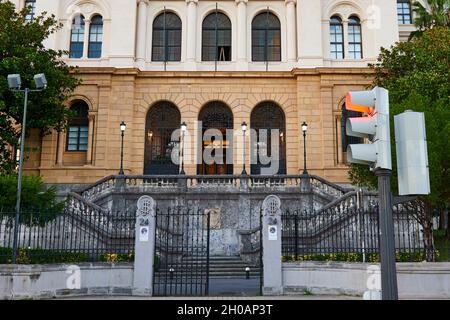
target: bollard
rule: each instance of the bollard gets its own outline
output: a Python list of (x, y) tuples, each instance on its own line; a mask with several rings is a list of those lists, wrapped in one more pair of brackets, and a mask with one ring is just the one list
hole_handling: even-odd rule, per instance
[(248, 267), (245, 268), (246, 275), (246, 279), (250, 279), (250, 268)]

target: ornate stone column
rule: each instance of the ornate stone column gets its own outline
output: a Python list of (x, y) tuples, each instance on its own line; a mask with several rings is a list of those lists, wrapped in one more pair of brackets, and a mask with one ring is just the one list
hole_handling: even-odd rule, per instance
[(138, 61), (144, 61), (146, 56), (146, 42), (147, 20), (147, 0), (138, 0), (138, 21), (137, 28), (136, 59)]
[(190, 69), (195, 68), (196, 56), (196, 49), (197, 45), (196, 36), (197, 32), (196, 28), (197, 24), (197, 4), (198, 0), (186, 0), (187, 6), (187, 47), (186, 62), (190, 65)]
[(287, 27), (286, 31), (287, 41), (287, 58), (289, 62), (293, 62), (297, 61), (296, 42), (297, 44), (296, 33), (296, 0), (285, 0), (286, 8), (286, 23)]
[(83, 54), (82, 58), (86, 59), (87, 58), (88, 58), (89, 37), (90, 31), (90, 24), (92, 22), (88, 19), (85, 20), (84, 35)]
[(239, 67), (244, 67), (247, 62), (247, 4), (248, 0), (235, 0), (237, 5), (237, 57)]

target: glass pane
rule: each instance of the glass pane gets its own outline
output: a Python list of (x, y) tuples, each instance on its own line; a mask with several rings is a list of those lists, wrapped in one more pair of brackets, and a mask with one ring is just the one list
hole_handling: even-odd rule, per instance
[(167, 33), (167, 42), (169, 46), (181, 45), (181, 32), (177, 30), (168, 30)]
[(266, 48), (259, 46), (253, 46), (252, 49), (252, 61), (264, 61), (264, 49)]
[(164, 61), (164, 48), (162, 47), (157, 47), (153, 46), (152, 53), (152, 60), (155, 61)]
[(175, 46), (173, 47), (169, 47), (168, 50), (168, 61), (180, 61), (181, 59), (181, 47), (179, 46)]
[(268, 61), (281, 61), (281, 47), (277, 46), (273, 47), (268, 47)]
[(253, 45), (264, 46), (265, 44), (265, 30), (253, 30), (252, 35), (252, 43)]
[(281, 43), (280, 35), (280, 31), (278, 30), (268, 30), (268, 45), (280, 45)]
[(79, 147), (79, 151), (87, 151), (87, 144), (80, 144)]
[(77, 146), (72, 144), (69, 144), (67, 149), (70, 151), (76, 151), (77, 150)]

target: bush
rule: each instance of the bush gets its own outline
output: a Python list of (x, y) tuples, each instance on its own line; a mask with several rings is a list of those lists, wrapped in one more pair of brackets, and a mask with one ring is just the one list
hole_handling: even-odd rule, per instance
[[(323, 254), (314, 254), (294, 256), (283, 256), (282, 259), (283, 262), (296, 261), (325, 261), (348, 262), (363, 262), (363, 253), (325, 253)], [(424, 250), (420, 250), (413, 252), (404, 252), (396, 251), (396, 262), (419, 262), (424, 260)], [(366, 253), (365, 258), (365, 262), (378, 263), (380, 262), (380, 257), (378, 253)]]
[[(59, 203), (56, 200), (56, 189), (53, 187), (46, 190), (41, 177), (37, 176), (24, 176), (22, 182), (21, 205), (21, 223), (29, 225), (41, 225), (48, 221), (52, 220), (63, 212), (65, 205), (64, 201)], [(17, 174), (0, 175), (0, 212), (7, 215), (14, 216), (17, 194)]]
[[(17, 259), (17, 264), (45, 264), (68, 263), (77, 263), (86, 262), (90, 261), (89, 255), (85, 253), (79, 252), (74, 252), (54, 250), (36, 249), (31, 249), (19, 248)], [(13, 251), (12, 248), (0, 248), (0, 264), (12, 264), (12, 255)]]

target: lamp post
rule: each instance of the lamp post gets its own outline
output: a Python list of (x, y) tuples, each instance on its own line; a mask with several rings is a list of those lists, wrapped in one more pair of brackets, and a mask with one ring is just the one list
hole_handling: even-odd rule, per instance
[(27, 114), (28, 94), (31, 92), (38, 92), (44, 90), (47, 86), (47, 81), (44, 74), (35, 74), (34, 79), (36, 89), (32, 90), (28, 88), (21, 90), (21, 78), (19, 74), (9, 74), (7, 78), (9, 89), (16, 92), (24, 92), (24, 102), (23, 115), (21, 135), (20, 144), (19, 165), (18, 172), (18, 184), (16, 200), (16, 205), (14, 234), (13, 245), (13, 252), (12, 263), (16, 264), (17, 259), (18, 239), (18, 232), (20, 216), (21, 199), (22, 179), (23, 172), (24, 150), (25, 140), (26, 124)]
[(123, 164), (123, 158), (124, 140), (124, 134), (126, 129), (126, 125), (124, 121), (123, 120), (120, 124), (121, 136), (121, 159), (120, 166), (119, 175), (124, 175)]
[(247, 128), (247, 125), (245, 121), (241, 124), (241, 128), (243, 133), (243, 169), (241, 174), (243, 175), (247, 175), (246, 168), (246, 145), (245, 140)]
[(302, 132), (303, 132), (304, 148), (304, 167), (303, 174), (306, 175), (308, 174), (307, 169), (307, 165), (306, 146), (306, 135), (308, 127), (307, 123), (305, 122), (303, 122), (301, 126)]
[(185, 175), (184, 166), (184, 143), (185, 133), (187, 130), (187, 126), (185, 122), (184, 121), (181, 125), (181, 162), (181, 169), (180, 173), (181, 175)]

